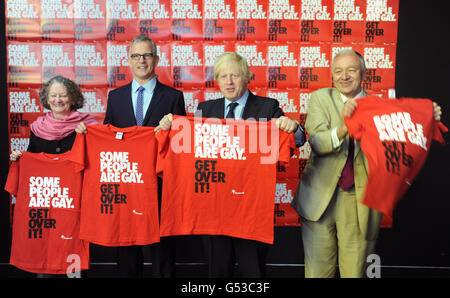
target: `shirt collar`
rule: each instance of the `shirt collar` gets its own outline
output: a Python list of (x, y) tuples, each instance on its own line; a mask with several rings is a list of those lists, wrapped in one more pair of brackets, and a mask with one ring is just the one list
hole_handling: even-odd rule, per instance
[[(355, 99), (360, 98), (364, 96), (364, 91), (361, 87), (361, 91), (353, 98)], [(344, 103), (349, 99), (344, 95), (341, 93), (340, 94), (342, 99)]]
[(230, 99), (225, 98), (225, 107), (228, 107), (229, 104), (233, 102), (235, 102), (239, 104), (240, 105), (245, 106), (246, 103), (249, 95), (249, 91), (247, 89), (246, 92), (238, 99), (234, 101), (228, 100)]
[[(157, 76), (154, 76), (152, 79), (142, 86), (146, 89), (144, 90), (147, 91), (151, 93), (153, 93), (155, 86), (156, 88)], [(141, 85), (134, 79), (133, 78), (132, 85), (132, 92), (135, 93), (136, 93), (138, 89)]]

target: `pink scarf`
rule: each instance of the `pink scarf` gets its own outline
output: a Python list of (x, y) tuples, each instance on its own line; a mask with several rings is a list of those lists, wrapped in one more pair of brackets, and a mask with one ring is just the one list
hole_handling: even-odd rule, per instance
[(84, 122), (86, 125), (93, 124), (98, 124), (97, 120), (88, 114), (76, 111), (72, 111), (63, 118), (59, 120), (55, 119), (52, 112), (49, 112), (42, 116), (36, 119), (31, 125), (31, 131), (38, 137), (47, 140), (59, 140), (64, 138), (73, 133), (80, 122)]

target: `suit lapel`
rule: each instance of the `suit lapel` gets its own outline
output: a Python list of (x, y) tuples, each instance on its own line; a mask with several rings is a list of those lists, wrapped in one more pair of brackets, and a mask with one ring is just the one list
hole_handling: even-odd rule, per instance
[(123, 98), (123, 103), (124, 111), (123, 111), (125, 115), (128, 115), (129, 119), (133, 119), (132, 120), (136, 126), (136, 121), (135, 116), (131, 93), (132, 91), (132, 85), (131, 83), (127, 85), (126, 86), (126, 87), (123, 92), (125, 92), (122, 94)]
[[(355, 159), (356, 157), (361, 150), (360, 141), (356, 141), (358, 142), (355, 142), (355, 149), (354, 153)], [(367, 96), (368, 95), (363, 89), (363, 96)]]
[(221, 99), (217, 99), (217, 104), (213, 105), (212, 104), (211, 115), (207, 117), (216, 118), (221, 118), (221, 119), (225, 118), (224, 112), (225, 108), (225, 99), (223, 98), (219, 98)]
[(255, 118), (256, 120), (257, 116), (257, 104), (255, 101), (257, 100), (255, 96), (252, 92), (249, 91), (249, 93), (246, 104), (243, 111), (242, 118), (242, 119)]

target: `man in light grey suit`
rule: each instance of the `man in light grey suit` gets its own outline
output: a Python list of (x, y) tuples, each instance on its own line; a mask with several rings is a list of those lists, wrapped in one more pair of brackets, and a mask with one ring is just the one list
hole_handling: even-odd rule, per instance
[[(366, 69), (364, 60), (360, 54), (351, 50), (344, 50), (337, 54), (332, 63), (332, 75), (335, 88), (326, 88), (315, 91), (311, 95), (305, 127), (312, 150), (293, 200), (292, 205), (302, 218), (302, 234), (305, 256), (305, 277), (334, 277), (336, 273), (336, 264), (338, 260), (340, 277), (363, 277), (366, 258), (374, 249), (381, 219), (380, 213), (363, 205), (358, 201), (362, 198), (367, 179), (368, 164), (358, 142), (350, 140), (343, 116), (350, 116), (356, 106), (354, 99), (367, 95), (361, 86)], [(344, 187), (341, 177), (349, 155), (353, 155), (353, 165), (349, 164), (346, 169), (353, 166), (354, 175)]]
[[(292, 205), (302, 218), (302, 235), (305, 257), (305, 277), (336, 277), (336, 264), (338, 262), (340, 277), (365, 277), (366, 259), (374, 250), (381, 220), (381, 213), (360, 203), (366, 186), (368, 173), (368, 161), (361, 150), (360, 142), (349, 138), (348, 131), (343, 119), (351, 116), (357, 105), (355, 99), (367, 95), (361, 86), (366, 70), (364, 59), (360, 54), (352, 50), (343, 50), (334, 57), (332, 64), (332, 75), (335, 88), (325, 88), (312, 92), (305, 125), (312, 151), (293, 199)], [(441, 115), (441, 108), (434, 102), (434, 116), (439, 122)]]

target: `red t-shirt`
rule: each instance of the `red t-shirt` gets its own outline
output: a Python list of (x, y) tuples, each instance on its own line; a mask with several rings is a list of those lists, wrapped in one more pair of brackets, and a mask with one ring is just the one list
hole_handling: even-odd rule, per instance
[(357, 99), (358, 106), (352, 116), (345, 119), (350, 135), (361, 142), (361, 148), (367, 158), (369, 166), (368, 181), (362, 203), (385, 214), (391, 220), (394, 207), (409, 187), (424, 164), (430, 148), (432, 139), (436, 140), (442, 144), (446, 144), (440, 132), (446, 132), (447, 128), (440, 122), (434, 120), (433, 103), (427, 99), (402, 98), (398, 99), (384, 99), (374, 96)]
[(276, 168), (278, 160), (287, 163), (295, 146), (294, 136), (281, 131), (275, 127), (275, 121), (261, 122), (241, 120), (207, 119), (175, 116), (171, 130), (158, 132), (157, 137), (160, 147), (158, 169), (163, 171), (163, 188), (160, 232), (162, 236), (199, 234), (224, 235), (270, 243), (273, 243), (274, 203), (276, 180)]
[(89, 243), (79, 239), (80, 202), (82, 175), (75, 164), (68, 159), (71, 151), (61, 154), (32, 153), (23, 152), (21, 158), (11, 164), (5, 190), (16, 196), (16, 201), (14, 217), (10, 263), (23, 270), (36, 273), (57, 274), (63, 274), (80, 265), (76, 271), (89, 269)]
[(154, 128), (133, 126), (128, 128), (117, 128), (109, 124), (107, 125), (87, 125), (87, 134), (78, 134), (72, 149), (72, 159), (84, 167), (84, 177), (82, 195), (81, 222), (80, 237), (94, 243), (105, 246), (145, 245), (159, 241), (159, 231), (156, 166), (157, 144), (155, 137)]

